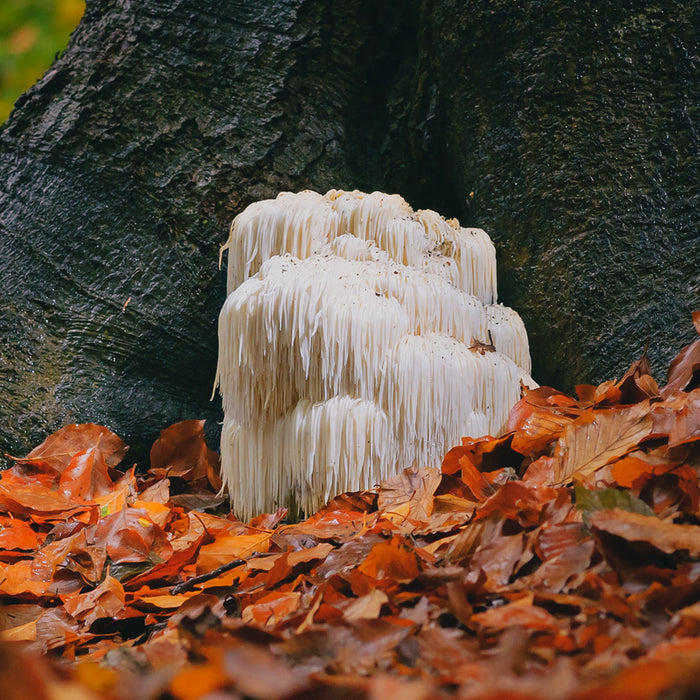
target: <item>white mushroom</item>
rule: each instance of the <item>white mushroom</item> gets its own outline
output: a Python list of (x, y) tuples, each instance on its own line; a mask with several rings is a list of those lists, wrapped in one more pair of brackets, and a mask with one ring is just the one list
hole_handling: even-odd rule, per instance
[[(408, 466), (439, 465), (442, 455), (465, 434), (499, 433), (520, 393), (520, 380), (530, 384), (527, 339), (518, 314), (496, 304), (495, 251), (487, 235), (478, 229), (464, 229), (430, 211), (415, 212), (397, 195), (333, 191), (324, 196), (310, 192), (282, 194), (275, 199), (253, 204), (235, 219), (228, 242), (230, 292), (219, 318), (220, 351), (217, 374), (225, 415), (221, 446), (223, 479), (231, 494), (234, 510), (243, 518), (291, 501), (308, 514), (338, 492), (367, 488)], [(492, 338), (497, 351), (483, 351)]]

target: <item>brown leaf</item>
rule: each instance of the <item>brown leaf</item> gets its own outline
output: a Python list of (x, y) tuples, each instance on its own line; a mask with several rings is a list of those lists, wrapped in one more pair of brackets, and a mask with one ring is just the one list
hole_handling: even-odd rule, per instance
[(583, 481), (601, 467), (618, 458), (635, 448), (651, 432), (652, 424), (648, 401), (630, 407), (595, 410), (589, 410), (567, 427), (557, 443), (554, 468), (555, 478), (554, 486), (565, 485), (575, 479)]
[(53, 700), (57, 696), (49, 690), (50, 686), (55, 681), (55, 677), (47, 661), (30, 653), (16, 644), (2, 643), (0, 647), (0, 687), (2, 691), (3, 700)]
[(89, 500), (110, 493), (114, 485), (109, 475), (104, 452), (96, 447), (77, 452), (61, 474), (58, 486), (59, 493), (69, 498), (75, 498)]
[(64, 600), (64, 608), (74, 619), (83, 621), (88, 628), (96, 619), (114, 617), (123, 609), (125, 602), (125, 595), (123, 587), (116, 579), (107, 575), (102, 583), (92, 590), (84, 594), (68, 596)]
[(346, 621), (354, 621), (360, 619), (378, 619), (382, 606), (388, 602), (388, 596), (381, 589), (374, 589), (367, 594), (351, 601), (348, 606), (344, 608), (343, 615)]
[(516, 520), (523, 526), (532, 526), (539, 523), (541, 513), (544, 507), (556, 497), (556, 493), (552, 488), (534, 486), (518, 481), (511, 481), (506, 483), (493, 495), (488, 498), (479, 509), (476, 515), (477, 520), (488, 517), (494, 513), (504, 518)]
[[(696, 339), (695, 341), (684, 347), (672, 362), (669, 368), (667, 378), (667, 384), (660, 391), (662, 398), (666, 399), (674, 393), (685, 390), (688, 386), (696, 382), (700, 371), (700, 339)], [(692, 315), (693, 322), (698, 333), (700, 333), (700, 311), (695, 311)]]
[(116, 563), (140, 562), (169, 559), (173, 552), (166, 533), (159, 527), (153, 523), (144, 509), (129, 508), (103, 518), (95, 528), (95, 542), (94, 546), (104, 548), (110, 559)]
[(508, 627), (519, 626), (534, 630), (547, 630), (556, 627), (556, 618), (541, 607), (519, 601), (515, 601), (499, 607), (495, 607), (485, 611), (472, 615), (471, 623), (488, 628), (500, 630)]
[(379, 489), (377, 506), (380, 513), (394, 511), (406, 513), (408, 518), (415, 520), (426, 520), (432, 512), (433, 495), (440, 483), (441, 477), (439, 470), (432, 468), (424, 468), (422, 469), (407, 469), (382, 483)]
[(557, 439), (568, 425), (575, 420), (572, 416), (555, 412), (548, 408), (534, 407), (529, 416), (520, 424), (513, 437), (511, 445), (514, 450), (524, 455), (531, 455), (540, 454), (546, 447)]
[(591, 513), (589, 517), (589, 522), (592, 529), (605, 532), (622, 538), (630, 542), (648, 543), (657, 549), (665, 553), (670, 554), (681, 551), (686, 551), (690, 557), (696, 557), (700, 555), (700, 526), (675, 524), (652, 516), (647, 516), (617, 509), (601, 510)]
[(475, 583), (483, 573), (486, 577), (486, 585), (490, 588), (495, 588), (506, 585), (525, 552), (525, 542), (522, 532), (515, 535), (505, 536), (501, 535), (489, 536), (482, 534), (481, 543), (477, 548), (469, 564), (468, 580)]
[(218, 491), (221, 487), (219, 455), (207, 447), (204, 432), (205, 420), (186, 420), (175, 424), (162, 431), (159, 438), (153, 445), (150, 453), (151, 471), (172, 477), (176, 476), (191, 482), (208, 482), (214, 490)]
[(417, 557), (410, 546), (401, 538), (395, 537), (390, 542), (381, 542), (375, 545), (362, 563), (358, 566), (358, 570), (367, 576), (377, 579), (386, 578), (399, 582), (412, 581), (420, 575), (420, 565)]
[(121, 439), (104, 426), (88, 423), (89, 424), (69, 425), (50, 435), (45, 441), (35, 448), (25, 457), (12, 459), (24, 465), (35, 464), (45, 464), (60, 475), (77, 453), (93, 448), (101, 453), (108, 467), (116, 467), (124, 457), (127, 448)]
[(508, 432), (517, 431), (536, 407), (544, 408), (567, 415), (579, 415), (581, 411), (575, 399), (548, 386), (544, 386), (531, 390), (525, 390), (525, 395), (510, 411), (508, 423)]
[(683, 404), (675, 413), (668, 439), (670, 447), (700, 440), (700, 387), (682, 396)]

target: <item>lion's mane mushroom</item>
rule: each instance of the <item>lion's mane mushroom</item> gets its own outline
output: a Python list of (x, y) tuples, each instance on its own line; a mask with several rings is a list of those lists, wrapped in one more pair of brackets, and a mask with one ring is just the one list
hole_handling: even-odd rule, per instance
[(223, 398), (224, 416), (221, 445), (223, 479), (230, 492), (234, 510), (244, 518), (289, 502), (309, 514), (338, 492), (368, 488), (407, 466), (438, 465), (446, 450), (465, 435), (499, 433), (520, 393), (520, 382), (532, 385), (527, 337), (519, 316), (496, 301), (495, 249), (487, 235), (479, 229), (465, 229), (429, 210), (414, 212), (399, 195), (332, 191), (323, 196), (314, 192), (288, 193), (250, 206), (235, 218), (227, 245), (229, 295), (220, 314), (217, 381)]

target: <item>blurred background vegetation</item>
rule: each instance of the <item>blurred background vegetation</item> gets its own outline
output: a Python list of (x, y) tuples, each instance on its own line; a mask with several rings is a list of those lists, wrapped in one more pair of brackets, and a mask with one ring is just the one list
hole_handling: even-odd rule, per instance
[(0, 123), (6, 120), (17, 98), (41, 77), (50, 66), (56, 54), (65, 49), (70, 35), (83, 15), (85, 7), (85, 0), (0, 0)]

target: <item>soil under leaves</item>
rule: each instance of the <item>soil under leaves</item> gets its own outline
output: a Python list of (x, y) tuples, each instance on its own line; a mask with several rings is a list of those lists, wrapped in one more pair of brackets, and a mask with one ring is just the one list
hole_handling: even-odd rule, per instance
[[(3, 699), (109, 698), (135, 700), (221, 698), (530, 698), (695, 698), (700, 689), (700, 339), (683, 350), (671, 366), (667, 385), (659, 390), (643, 357), (618, 381), (577, 388), (578, 399), (546, 387), (528, 392), (512, 411), (506, 435), (465, 440), (446, 455), (441, 469), (408, 470), (368, 492), (343, 494), (303, 522), (287, 524), (283, 510), (243, 522), (228, 514), (225, 499), (219, 496), (218, 457), (204, 442), (203, 421), (185, 421), (166, 429), (152, 448), (150, 471), (118, 470), (128, 453), (123, 442), (106, 428), (90, 424), (64, 427), (2, 474), (0, 481), (0, 625), (0, 684)], [(700, 313), (692, 317), (700, 333)]]

